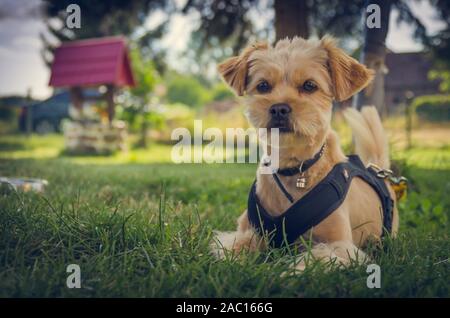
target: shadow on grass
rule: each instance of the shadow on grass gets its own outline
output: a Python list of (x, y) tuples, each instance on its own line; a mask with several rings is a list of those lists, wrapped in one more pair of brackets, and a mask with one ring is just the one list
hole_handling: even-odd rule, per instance
[(0, 141), (0, 151), (13, 151), (24, 150), (26, 149), (25, 145), (21, 142), (16, 142)]

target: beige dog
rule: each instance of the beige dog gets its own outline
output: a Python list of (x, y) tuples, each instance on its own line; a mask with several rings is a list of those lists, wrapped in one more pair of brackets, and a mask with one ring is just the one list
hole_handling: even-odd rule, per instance
[[(344, 101), (368, 85), (373, 77), (373, 71), (368, 69), (336, 46), (335, 40), (327, 36), (317, 41), (299, 38), (281, 40), (273, 47), (263, 43), (254, 44), (243, 51), (241, 55), (230, 58), (218, 66), (224, 79), (239, 96), (244, 96), (249, 121), (257, 128), (280, 128), (279, 163), (280, 168), (297, 166), (299, 162), (312, 158), (326, 144), (322, 157), (306, 171), (308, 182), (305, 188), (299, 189), (296, 185), (296, 176), (280, 176), (280, 180), (296, 201), (302, 197), (330, 172), (334, 165), (347, 160), (342, 150), (337, 136), (330, 126), (333, 100)], [(349, 264), (351, 259), (364, 260), (366, 255), (360, 250), (371, 237), (378, 239), (381, 234), (382, 225), (381, 204), (378, 196), (370, 186), (359, 178), (354, 178), (345, 200), (333, 213), (304, 235), (305, 239), (312, 237), (314, 245), (309, 254), (315, 259), (334, 260), (343, 265)], [(389, 168), (390, 164), (387, 143), (377, 111), (374, 107), (364, 107), (361, 112), (351, 109), (345, 110), (345, 117), (353, 130), (356, 152), (365, 164), (373, 163), (382, 168)], [(238, 226), (236, 232), (217, 232), (213, 250), (222, 258), (227, 250), (238, 254), (242, 249), (254, 250), (263, 248), (267, 245), (251, 225), (245, 212), (238, 218)], [(256, 194), (267, 211), (275, 217), (291, 205), (270, 175), (259, 173), (260, 167), (257, 173)], [(394, 206), (392, 232), (395, 236), (398, 228), (398, 212)], [(303, 269), (307, 258), (305, 256), (296, 268)], [(389, 187), (390, 196), (395, 199), (394, 191)], [(279, 116), (274, 120), (274, 114)]]

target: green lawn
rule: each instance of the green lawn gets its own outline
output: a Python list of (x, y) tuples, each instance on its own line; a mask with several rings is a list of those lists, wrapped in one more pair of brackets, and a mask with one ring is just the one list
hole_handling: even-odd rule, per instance
[[(2, 136), (0, 140), (0, 175), (45, 178), (50, 182), (44, 195), (15, 192), (2, 187), (0, 194), (0, 297), (204, 297), (388, 297), (450, 297), (449, 235), (450, 203), (450, 147), (418, 148), (405, 152), (394, 152), (403, 171), (412, 183), (408, 199), (400, 204), (401, 225), (399, 239), (387, 241), (383, 250), (369, 249), (373, 261), (381, 266), (382, 283), (381, 289), (367, 289), (366, 284), (366, 266), (356, 264), (345, 270), (334, 269), (326, 273), (320, 264), (314, 264), (302, 275), (282, 276), (294, 258), (288, 251), (273, 250), (260, 254), (249, 254), (239, 258), (217, 261), (209, 255), (208, 250), (212, 229), (233, 230), (237, 217), (246, 206), (247, 192), (255, 174), (255, 165), (175, 165), (170, 163), (170, 146), (154, 145), (147, 150), (136, 150), (110, 157), (61, 157), (62, 141), (60, 136), (24, 138)], [(66, 288), (66, 267), (70, 264), (79, 264), (81, 268), (82, 289)]]

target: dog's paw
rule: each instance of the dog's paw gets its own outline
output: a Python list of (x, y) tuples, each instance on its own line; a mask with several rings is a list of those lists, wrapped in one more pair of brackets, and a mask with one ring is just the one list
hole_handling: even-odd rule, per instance
[(305, 271), (306, 267), (306, 263), (303, 261), (301, 261), (291, 266), (288, 271), (283, 271), (280, 275), (280, 277), (284, 278), (285, 277), (292, 277), (301, 274)]
[(213, 231), (213, 238), (210, 244), (210, 251), (212, 255), (218, 259), (223, 259), (226, 257), (227, 253), (231, 252), (236, 241), (236, 237), (235, 232), (227, 232)]

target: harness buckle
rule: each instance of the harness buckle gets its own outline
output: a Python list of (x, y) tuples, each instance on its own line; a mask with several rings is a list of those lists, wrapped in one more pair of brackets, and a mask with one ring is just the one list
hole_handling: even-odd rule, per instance
[(393, 171), (389, 169), (384, 169), (373, 163), (369, 163), (367, 167), (367, 168), (371, 168), (376, 172), (376, 176), (383, 179), (388, 179), (396, 195), (397, 200), (399, 200), (405, 197), (406, 195), (407, 190), (408, 186), (408, 182), (407, 178), (403, 177), (404, 176), (396, 177), (393, 175)]
[(392, 176), (393, 175), (393, 171), (389, 169), (384, 169), (375, 164), (370, 162), (367, 167), (367, 168), (371, 168), (376, 172), (376, 176), (384, 179)]

